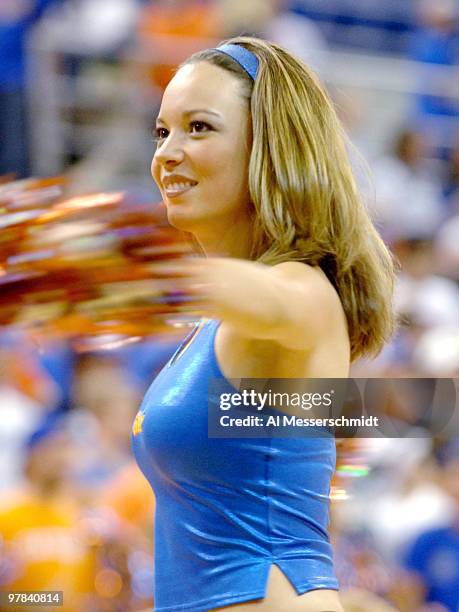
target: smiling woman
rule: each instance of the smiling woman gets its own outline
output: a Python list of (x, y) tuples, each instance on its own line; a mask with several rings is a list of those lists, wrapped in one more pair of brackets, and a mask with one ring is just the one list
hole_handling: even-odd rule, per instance
[(239, 95), (239, 80), (205, 61), (185, 66), (178, 72), (165, 91), (157, 123), (158, 148), (153, 159), (152, 173), (163, 194), (170, 222), (180, 229), (194, 233), (224, 236), (229, 223), (234, 226), (235, 232), (250, 228), (250, 195), (247, 188), (250, 153), (250, 120), (247, 101)]
[(280, 47), (258, 39), (242, 37), (195, 54), (181, 66), (165, 90), (157, 122), (157, 147), (151, 171), (162, 193), (170, 224), (191, 234), (206, 256), (190, 261), (185, 271), (195, 292), (201, 293), (205, 317), (154, 381), (140, 409), (132, 435), (134, 455), (158, 498), (155, 522), (155, 611), (164, 612), (234, 609), (238, 611), (341, 611), (328, 532), (330, 482), (335, 464), (335, 444), (331, 437), (279, 438), (212, 438), (208, 436), (208, 378), (220, 378), (231, 393), (233, 378), (347, 378), (351, 361), (363, 354), (376, 354), (393, 331), (392, 298), (394, 274), (392, 259), (375, 230), (358, 195), (347, 156), (343, 132), (327, 95), (307, 66)]

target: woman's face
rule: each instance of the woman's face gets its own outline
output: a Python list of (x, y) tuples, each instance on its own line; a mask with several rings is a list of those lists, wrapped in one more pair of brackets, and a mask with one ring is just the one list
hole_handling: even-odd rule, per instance
[(152, 163), (152, 174), (161, 191), (170, 223), (179, 229), (198, 233), (206, 229), (222, 229), (249, 214), (250, 200), (248, 185), (248, 170), (251, 142), (251, 129), (248, 102), (241, 94), (239, 80), (230, 73), (207, 62), (201, 62), (182, 67), (170, 82), (164, 93), (157, 123), (158, 144)]

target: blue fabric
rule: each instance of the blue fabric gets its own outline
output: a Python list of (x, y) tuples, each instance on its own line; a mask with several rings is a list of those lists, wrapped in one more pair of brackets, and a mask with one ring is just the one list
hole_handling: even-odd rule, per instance
[(37, 355), (41, 365), (57, 385), (61, 393), (56, 409), (64, 411), (69, 409), (71, 404), (72, 387), (74, 374), (75, 359), (75, 355), (70, 345), (64, 341), (55, 339), (46, 341), (43, 345), (44, 350)]
[(15, 15), (10, 17), (6, 10), (0, 8), (0, 90), (15, 91), (24, 86), (25, 76), (25, 45), (30, 29), (42, 15), (45, 10), (53, 3), (62, 2), (62, 0), (33, 0), (29, 2), (23, 0), (19, 0)]
[(247, 73), (254, 81), (256, 79), (258, 68), (258, 58), (251, 52), (243, 46), (235, 44), (224, 44), (215, 49), (233, 58)]
[(414, 34), (410, 50), (410, 56), (416, 61), (440, 65), (453, 66), (457, 60), (455, 48), (457, 44), (455, 34), (448, 35), (440, 31), (433, 29), (426, 28), (419, 30)]
[[(457, 45), (457, 36), (454, 34), (448, 35), (434, 29), (424, 28), (415, 33), (409, 52), (409, 56), (416, 61), (431, 65), (435, 71), (435, 66), (454, 66), (458, 60)], [(459, 107), (454, 99), (445, 97), (425, 94), (420, 94), (416, 96), (418, 107), (421, 114), (444, 116), (457, 116), (459, 113)], [(424, 71), (421, 78), (429, 80), (429, 73)]]
[(16, 178), (26, 178), (29, 174), (29, 144), (26, 99), (23, 90), (8, 90), (2, 91), (0, 87), (0, 176), (6, 174), (12, 173), (16, 175)]
[(29, 137), (27, 121), (27, 112), (25, 96), (26, 88), (26, 41), (32, 27), (50, 5), (63, 0), (17, 0), (13, 3), (9, 2), (2, 6), (3, 0), (0, 0), (0, 175), (11, 173), (15, 174), (17, 178), (26, 178), (29, 173)]
[[(283, 439), (220, 439), (208, 437), (208, 383), (210, 377), (224, 378), (216, 360), (214, 340), (219, 322), (204, 319), (185, 340), (151, 385), (140, 408), (133, 428), (132, 445), (135, 458), (156, 494), (155, 535), (155, 612), (204, 611), (217, 607), (264, 597), (270, 568), (274, 562), (285, 574), (299, 595), (314, 589), (339, 589), (332, 563), (332, 550), (328, 536), (330, 482), (335, 466), (335, 443), (333, 438)], [(227, 380), (229, 391), (234, 390)]]
[(448, 611), (455, 612), (459, 609), (459, 525), (436, 529), (421, 534), (415, 541), (408, 552), (405, 559), (405, 566), (410, 570), (419, 574), (427, 589), (426, 602), (435, 602), (445, 605)]

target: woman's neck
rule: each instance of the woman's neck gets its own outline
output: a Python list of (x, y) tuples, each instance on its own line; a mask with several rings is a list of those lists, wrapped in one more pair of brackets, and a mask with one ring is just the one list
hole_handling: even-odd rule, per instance
[(220, 226), (210, 228), (206, 231), (198, 231), (192, 233), (207, 257), (230, 257), (244, 259), (249, 259), (252, 242), (252, 223), (245, 218), (226, 223), (224, 227)]

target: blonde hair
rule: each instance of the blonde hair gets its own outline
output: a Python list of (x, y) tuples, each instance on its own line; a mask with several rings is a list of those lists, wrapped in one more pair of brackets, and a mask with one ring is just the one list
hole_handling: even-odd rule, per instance
[(377, 355), (393, 333), (395, 324), (392, 302), (395, 274), (394, 261), (374, 226), (358, 192), (346, 149), (347, 138), (330, 99), (315, 74), (300, 60), (278, 45), (252, 37), (236, 37), (224, 42), (242, 45), (257, 56), (260, 65), (255, 83), (234, 60), (221, 52), (209, 49), (194, 54), (184, 64), (206, 61), (223, 68), (238, 76), (241, 82), (241, 94), (250, 101), (253, 137), (249, 171), (249, 187), (254, 210), (254, 239), (250, 259), (269, 265), (287, 261), (301, 261), (313, 266), (320, 266), (338, 292), (347, 318), (352, 361), (363, 355)]

